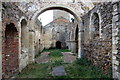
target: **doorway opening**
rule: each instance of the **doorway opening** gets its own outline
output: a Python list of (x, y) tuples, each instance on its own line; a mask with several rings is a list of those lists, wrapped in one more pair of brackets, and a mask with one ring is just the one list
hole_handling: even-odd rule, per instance
[(13, 74), (18, 71), (18, 66), (19, 68), (18, 64), (19, 66), (18, 61), (18, 59), (19, 47), (18, 48), (19, 44), (18, 33), (16, 28), (14, 24), (12, 23), (6, 25), (5, 36), (5, 50), (4, 57), (5, 55), (4, 59), (5, 57), (5, 61), (3, 61), (3, 67), (4, 65), (3, 69), (4, 68), (3, 70), (5, 70), (4, 73), (5, 71), (5, 75), (9, 75), (9, 77), (12, 73)]
[(56, 42), (56, 47), (57, 49), (61, 49), (61, 42), (59, 41)]

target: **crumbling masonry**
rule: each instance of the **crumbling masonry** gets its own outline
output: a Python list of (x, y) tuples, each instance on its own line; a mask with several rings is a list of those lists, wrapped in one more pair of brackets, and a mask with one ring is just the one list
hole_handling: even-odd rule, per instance
[[(55, 0), (51, 1), (47, 0), (46, 1), (40, 0), (35, 1), (37, 2), (2, 2), (0, 3), (1, 9), (2, 10), (1, 17), (0, 19), (2, 24), (0, 27), (0, 58), (2, 62), (0, 64), (0, 71), (1, 75), (0, 76), (4, 78), (7, 78), (19, 72), (32, 62), (34, 62), (34, 58), (37, 53), (42, 50), (46, 47), (44, 42), (50, 39), (43, 37), (46, 35), (47, 37), (47, 31), (43, 27), (41, 22), (37, 19), (40, 14), (48, 10), (52, 10), (57, 9), (66, 11), (72, 14), (75, 18), (75, 22), (71, 23), (66, 23), (69, 24), (69, 25), (67, 29), (69, 33), (66, 34), (68, 34), (68, 38), (66, 41), (67, 47), (71, 50), (80, 58), (84, 57), (90, 60), (93, 64), (93, 65), (98, 66), (107, 74), (108, 72), (112, 70), (112, 72), (113, 78), (117, 78), (120, 79), (120, 1), (112, 2), (105, 2), (99, 3), (96, 5), (92, 3), (85, 4), (80, 0), (68, 0), (68, 2), (60, 2)], [(48, 30), (51, 30), (51, 43), (54, 42), (53, 38), (55, 30), (49, 29)], [(51, 47), (55, 46), (55, 42), (54, 45), (49, 44), (46, 46)]]

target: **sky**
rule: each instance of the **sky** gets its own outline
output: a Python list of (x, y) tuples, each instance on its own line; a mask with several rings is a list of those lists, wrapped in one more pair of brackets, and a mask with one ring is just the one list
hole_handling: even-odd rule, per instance
[(52, 21), (53, 21), (53, 10), (50, 10), (46, 11), (39, 16), (38, 18), (42, 23), (43, 27), (44, 26)]
[[(52, 21), (53, 21), (53, 10), (50, 10), (46, 11), (40, 15), (39, 15), (38, 19), (41, 21), (43, 26), (47, 25), (49, 23)], [(74, 18), (73, 15), (70, 14), (70, 18)]]

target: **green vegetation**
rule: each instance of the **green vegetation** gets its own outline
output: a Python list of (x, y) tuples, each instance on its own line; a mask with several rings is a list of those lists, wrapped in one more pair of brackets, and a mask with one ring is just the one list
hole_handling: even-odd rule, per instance
[(108, 75), (104, 74), (100, 68), (92, 65), (91, 62), (83, 58), (84, 59), (77, 59), (74, 63), (70, 64), (64, 65), (67, 73), (69, 73), (67, 75), (68, 77), (77, 78), (110, 78), (113, 76), (109, 74)]
[(42, 78), (49, 77), (50, 73), (50, 71), (49, 64), (39, 64), (33, 63), (29, 65), (23, 70), (22, 71), (22, 72), (15, 77), (19, 78)]
[(61, 52), (61, 50), (57, 50), (59, 49), (51, 51), (51, 54), (48, 56), (53, 57), (62, 57), (63, 56)]
[[(63, 56), (61, 52), (69, 52), (69, 50), (59, 49), (48, 49), (50, 50), (45, 50), (42, 52), (50, 52), (49, 56), (50, 58), (50, 62), (45, 64), (41, 64), (35, 63), (28, 65), (21, 73), (17, 75), (17, 78), (111, 78), (111, 74), (106, 75), (104, 74), (103, 73), (99, 67), (96, 67), (91, 64), (91, 62), (83, 58), (81, 59), (77, 59), (75, 62), (71, 63), (63, 63), (62, 58)], [(54, 77), (52, 76), (51, 72), (53, 67), (57, 66), (61, 66), (60, 65), (64, 66), (65, 70), (67, 74), (66, 76)]]
[(62, 60), (63, 54), (62, 56), (61, 50), (57, 49), (54, 50), (52, 50), (50, 55), (49, 53), (50, 60), (50, 63), (52, 67), (58, 66), (62, 65)]
[(39, 53), (35, 55), (35, 58), (39, 57), (41, 54)]
[(45, 49), (41, 52), (52, 52), (56, 51), (61, 52), (72, 52), (70, 50), (66, 49)]

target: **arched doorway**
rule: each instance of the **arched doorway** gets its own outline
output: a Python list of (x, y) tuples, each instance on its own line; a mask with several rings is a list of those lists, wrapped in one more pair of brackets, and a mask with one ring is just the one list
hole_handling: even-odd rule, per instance
[(74, 52), (78, 53), (78, 34), (79, 28), (78, 30), (78, 25), (77, 25), (75, 33), (75, 40), (76, 46), (75, 44), (76, 48), (76, 51)]
[(59, 41), (56, 42), (56, 47), (57, 49), (61, 49), (61, 42)]
[(4, 69), (2, 70), (5, 70), (5, 75), (9, 75), (10, 76), (12, 74), (14, 74), (14, 72), (18, 71), (19, 63), (18, 59), (19, 47), (19, 42), (18, 33), (16, 28), (14, 24), (12, 23), (6, 25), (5, 36), (5, 53), (4, 54), (5, 58), (5, 62), (2, 63), (4, 64), (3, 67)]
[(33, 38), (34, 40), (34, 33), (33, 29), (34, 29), (35, 22), (37, 19), (39, 15), (48, 10), (53, 10), (58, 9), (59, 10), (63, 10), (73, 15), (76, 19), (78, 23), (78, 27), (80, 31), (78, 38), (80, 38), (82, 39), (78, 39), (80, 40), (78, 41), (80, 48), (79, 46), (78, 53), (78, 58), (81, 58), (81, 54), (83, 54), (83, 49), (82, 45), (83, 47), (82, 42), (83, 41), (82, 38), (81, 37), (83, 36), (83, 30), (82, 21), (79, 15), (74, 9), (69, 7), (65, 5), (62, 5), (58, 4), (56, 5), (49, 5), (42, 8), (38, 11), (36, 11), (36, 12), (31, 19), (30, 28), (30, 32), (31, 30), (30, 35), (32, 37), (30, 37), (32, 42), (29, 44), (30, 48), (30, 54), (34, 56), (34, 52), (35, 54), (34, 50), (33, 45), (34, 47), (34, 41), (32, 41)]

